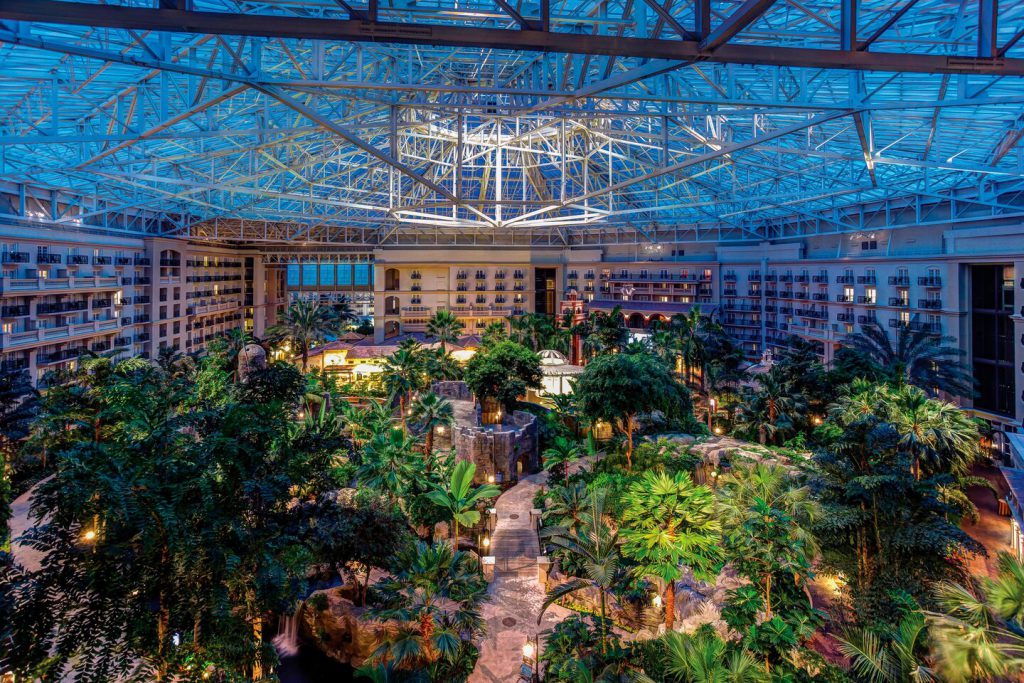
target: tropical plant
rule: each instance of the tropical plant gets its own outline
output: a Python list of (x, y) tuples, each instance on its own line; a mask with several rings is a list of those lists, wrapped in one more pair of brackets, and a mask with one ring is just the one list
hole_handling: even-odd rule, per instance
[(347, 295), (342, 295), (331, 304), (331, 308), (340, 328), (340, 329), (346, 329), (359, 318), (353, 309), (351, 300)]
[(548, 591), (538, 617), (539, 623), (547, 609), (558, 600), (590, 587), (595, 588), (599, 595), (599, 607), (600, 627), (599, 639), (601, 652), (606, 652), (608, 643), (607, 597), (619, 584), (622, 578), (620, 546), (618, 532), (611, 529), (605, 521), (604, 493), (596, 489), (591, 495), (588, 507), (576, 529), (572, 530), (562, 527), (545, 527), (540, 533), (542, 541), (573, 555), (584, 576), (576, 576)]
[(576, 382), (574, 394), (581, 413), (593, 420), (607, 420), (626, 437), (626, 455), (628, 467), (632, 465), (633, 437), (639, 415), (657, 410), (667, 411), (673, 409), (689, 413), (689, 395), (686, 389), (675, 380), (660, 360), (650, 354), (611, 354), (600, 356), (589, 363)]
[(450, 479), (426, 494), (427, 498), (436, 505), (444, 509), (448, 512), (453, 523), (453, 545), (458, 545), (460, 526), (472, 526), (480, 521), (480, 512), (476, 509), (482, 502), (499, 495), (500, 489), (492, 484), (484, 484), (473, 488), (473, 481), (477, 466), (468, 460), (461, 460), (453, 468)]
[(956, 346), (954, 337), (936, 335), (918, 325), (916, 318), (908, 325), (901, 325), (896, 328), (895, 341), (877, 319), (863, 325), (860, 332), (847, 336), (843, 345), (862, 353), (873, 362), (888, 379), (898, 385), (911, 384), (920, 388), (932, 395), (939, 391), (958, 396), (972, 397), (974, 393), (974, 379), (964, 360), (965, 352)]
[(451, 402), (431, 392), (419, 396), (411, 405), (411, 418), (417, 430), (423, 434), (424, 442), (424, 450), (428, 470), (433, 452), (434, 436), (438, 428), (449, 427), (455, 423), (454, 410)]
[(929, 631), (933, 645), (932, 652), (940, 680), (958, 683), (980, 680), (1018, 679), (1024, 672), (1024, 621), (1024, 563), (1013, 555), (1003, 552), (998, 557), (996, 577), (981, 577), (979, 591), (951, 582), (942, 582), (935, 587), (935, 597), (940, 607), (937, 611), (927, 613)]
[(447, 344), (454, 344), (458, 339), (465, 326), (454, 313), (446, 309), (438, 309), (427, 323), (426, 329), (427, 337), (439, 341), (441, 353), (447, 352)]
[(792, 384), (774, 368), (757, 379), (758, 385), (756, 389), (748, 389), (744, 396), (743, 410), (736, 416), (740, 434), (748, 438), (755, 437), (761, 444), (776, 443), (795, 431), (796, 424), (806, 410), (806, 404), (802, 396), (796, 392)]
[(746, 650), (728, 644), (707, 628), (691, 634), (668, 632), (663, 638), (666, 650), (664, 667), (667, 673), (686, 683), (767, 683), (771, 677), (760, 662)]
[(381, 663), (390, 663), (401, 669), (411, 670), (426, 668), (430, 673), (429, 680), (463, 680), (470, 671), (451, 671), (466, 650), (476, 651), (472, 641), (483, 633), (484, 625), (479, 609), (486, 597), (487, 583), (483, 577), (477, 560), (467, 553), (455, 550), (445, 542), (432, 546), (420, 542), (398, 554), (396, 559), (394, 573), (376, 583), (372, 590), (378, 601), (370, 610), (377, 618), (398, 620), (399, 626), (375, 652), (372, 659)]
[(562, 436), (557, 436), (550, 446), (543, 453), (544, 469), (549, 472), (561, 472), (566, 485), (568, 485), (569, 475), (569, 464), (580, 458), (582, 454), (579, 444), (575, 441)]
[(870, 621), (886, 608), (890, 591), (902, 589), (918, 600), (928, 598), (930, 588), (936, 581), (964, 576), (964, 557), (982, 549), (976, 541), (949, 520), (958, 514), (943, 490), (957, 483), (948, 462), (919, 478), (915, 472), (916, 448), (890, 419), (892, 390), (882, 387), (870, 389), (860, 383), (858, 390), (842, 397), (832, 411), (830, 421), (837, 432), (832, 443), (815, 454), (809, 483), (824, 508), (815, 528), (827, 567), (849, 577), (850, 594), (860, 614)]
[(745, 465), (736, 463), (720, 480), (718, 493), (719, 508), (726, 533), (736, 533), (749, 518), (756, 501), (763, 501), (771, 508), (781, 511), (791, 520), (794, 538), (800, 541), (810, 556), (818, 555), (818, 545), (814, 533), (814, 525), (820, 519), (822, 512), (821, 506), (809, 487), (804, 483), (796, 470), (780, 464), (763, 461)]
[(404, 340), (393, 354), (384, 360), (382, 378), (385, 387), (393, 399), (397, 398), (399, 403), (400, 417), (403, 427), (406, 425), (407, 409), (413, 393), (427, 388), (427, 377), (424, 366), (424, 355), (422, 346), (413, 340)]
[(489, 398), (499, 402), (506, 414), (511, 414), (519, 397), (525, 394), (528, 389), (541, 387), (542, 375), (539, 355), (524, 346), (512, 341), (500, 341), (479, 351), (468, 362), (465, 371), (465, 382), (477, 399), (483, 402)]
[(720, 561), (720, 525), (715, 516), (715, 496), (709, 487), (695, 485), (687, 472), (672, 474), (647, 471), (631, 484), (625, 497), (620, 533), (622, 540), (622, 554), (636, 563), (635, 573), (642, 578), (653, 579), (662, 585), (665, 611), (665, 629), (672, 630), (675, 617), (675, 583), (682, 575), (682, 566), (690, 567), (698, 579), (712, 578)]
[(307, 371), (309, 350), (321, 343), (330, 335), (337, 333), (338, 323), (333, 311), (316, 300), (310, 299), (296, 299), (291, 303), (279, 322), (267, 329), (266, 334), (267, 338), (275, 342), (287, 342), (293, 351), (297, 351), (301, 358), (303, 372)]
[(850, 671), (860, 680), (870, 683), (928, 683), (939, 680), (936, 673), (929, 664), (927, 656), (928, 651), (927, 625), (925, 615), (915, 609), (906, 612), (894, 626), (881, 629), (868, 627), (851, 630), (843, 638), (838, 638), (841, 652), (850, 662)]
[(362, 485), (379, 490), (393, 502), (399, 501), (407, 493), (423, 471), (423, 460), (415, 455), (415, 441), (401, 428), (389, 428), (383, 432), (377, 434), (365, 444), (362, 460), (356, 471), (357, 481)]
[(8, 503), (11, 489), (11, 480), (16, 452), (22, 441), (29, 436), (31, 423), (39, 411), (38, 395), (33, 387), (27, 370), (0, 369), (0, 549), (6, 546), (8, 531), (7, 523), (10, 511)]

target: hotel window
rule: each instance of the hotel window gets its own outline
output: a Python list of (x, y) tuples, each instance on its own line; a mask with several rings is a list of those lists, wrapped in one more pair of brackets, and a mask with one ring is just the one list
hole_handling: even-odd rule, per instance
[(854, 301), (855, 297), (855, 291), (854, 287), (850, 286), (844, 286), (843, 293), (844, 301), (849, 302)]
[(703, 279), (710, 279), (711, 277), (711, 270), (706, 268), (703, 272)]
[(909, 325), (910, 321), (910, 313), (907, 311), (899, 311), (898, 317), (900, 325), (905, 326)]
[(865, 289), (865, 302), (869, 304), (877, 304), (877, 290), (873, 287), (869, 287)]
[(905, 289), (900, 289), (902, 290), (898, 290), (898, 296), (901, 306), (905, 306), (909, 305), (909, 290)]

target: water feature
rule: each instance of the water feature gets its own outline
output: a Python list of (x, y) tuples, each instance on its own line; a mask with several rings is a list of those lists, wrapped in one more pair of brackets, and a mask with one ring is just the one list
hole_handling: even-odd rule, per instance
[(272, 642), (280, 657), (284, 658), (296, 655), (299, 650), (299, 633), (298, 633), (303, 603), (300, 603), (292, 615), (283, 614), (279, 616), (278, 634), (274, 636)]

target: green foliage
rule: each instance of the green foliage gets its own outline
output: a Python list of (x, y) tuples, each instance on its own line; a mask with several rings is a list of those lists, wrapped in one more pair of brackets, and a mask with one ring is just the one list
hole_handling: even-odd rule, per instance
[(500, 489), (492, 484), (484, 484), (474, 488), (473, 481), (476, 470), (476, 464), (462, 459), (453, 468), (450, 480), (426, 494), (427, 498), (436, 505), (447, 511), (453, 523), (453, 541), (457, 546), (460, 526), (473, 526), (480, 521), (480, 513), (477, 508), (485, 501), (500, 494)]
[(514, 410), (517, 399), (531, 388), (541, 388), (542, 375), (539, 355), (515, 341), (504, 340), (485, 347), (476, 353), (467, 364), (464, 375), (465, 382), (480, 402), (491, 398), (500, 404), (508, 415)]
[(887, 618), (889, 592), (904, 589), (920, 602), (930, 599), (929, 587), (939, 580), (963, 577), (965, 554), (984, 550), (948, 518), (958, 512), (943, 489), (957, 486), (957, 473), (970, 465), (977, 453), (976, 430), (957, 413), (929, 399), (912, 386), (898, 389), (855, 382), (832, 410), (831, 417), (843, 434), (831, 445), (816, 452), (810, 481), (825, 510), (815, 528), (829, 568), (849, 578), (850, 594), (858, 614), (869, 623)]
[(374, 662), (392, 666), (403, 671), (427, 670), (430, 680), (464, 680), (472, 669), (477, 653), (472, 641), (483, 634), (485, 625), (480, 615), (480, 607), (486, 596), (487, 584), (483, 577), (477, 560), (467, 553), (453, 550), (450, 545), (442, 543), (432, 547), (420, 542), (401, 552), (397, 557), (393, 574), (373, 585), (371, 614), (378, 618), (399, 620), (399, 625), (373, 654)]
[(446, 350), (448, 344), (453, 344), (457, 341), (465, 326), (454, 313), (446, 309), (438, 309), (427, 323), (426, 330), (428, 338), (437, 340), (440, 344), (440, 349), (443, 354)]
[(412, 491), (415, 483), (421, 476), (425, 467), (423, 459), (415, 453), (415, 440), (400, 428), (390, 427), (371, 438), (364, 447), (362, 460), (355, 474), (358, 484), (380, 491), (393, 502), (401, 500)]
[(611, 354), (598, 357), (588, 364), (576, 383), (574, 392), (580, 412), (592, 421), (605, 420), (613, 424), (627, 439), (627, 461), (631, 460), (633, 448), (633, 436), (639, 415), (657, 410), (691, 412), (688, 391), (675, 379), (659, 359), (647, 353), (634, 354)]
[(280, 321), (267, 330), (267, 339), (274, 343), (286, 342), (301, 356), (303, 372), (307, 368), (309, 351), (318, 344), (322, 343), (330, 336), (338, 333), (341, 326), (334, 310), (313, 299), (298, 299), (291, 302)]
[[(594, 679), (605, 673), (610, 673), (628, 661), (628, 654), (617, 637), (595, 616), (572, 615), (555, 625), (545, 640), (543, 652), (540, 657), (543, 667), (545, 680), (577, 683), (588, 673)], [(609, 635), (602, 646), (601, 635), (607, 631)]]
[[(964, 361), (965, 352), (956, 345), (953, 337), (935, 335), (925, 329), (914, 329), (910, 326), (901, 326), (896, 328), (895, 340), (891, 339), (885, 328), (876, 319), (861, 327), (861, 331), (846, 338), (845, 345), (859, 353), (858, 362), (869, 359), (866, 369), (869, 375), (881, 374), (885, 379), (899, 386), (909, 384), (920, 388), (933, 395), (940, 391), (959, 396), (970, 397), (974, 396), (974, 379), (969, 368)], [(853, 357), (844, 357), (844, 363)]]
[[(38, 486), (31, 511), (36, 523), (22, 541), (44, 555), (41, 569), (32, 573), (9, 566), (0, 585), (14, 608), (4, 626), (4, 641), (18, 644), (14, 668), (27, 675), (73, 663), (78, 681), (103, 681), (121, 678), (138, 665), (137, 677), (188, 677), (210, 665), (232, 680), (273, 664), (274, 652), (253, 636), (265, 613), (285, 608), (305, 593), (308, 574), (322, 548), (310, 532), (315, 500), (336, 485), (332, 470), (337, 454), (347, 447), (338, 422), (325, 413), (294, 422), (304, 384), (292, 368), (273, 366), (252, 376), (249, 383), (237, 386), (214, 358), (187, 365), (93, 357), (46, 396), (31, 445), (46, 444), (54, 475)], [(173, 633), (181, 634), (181, 647), (171, 647)]]
[(720, 526), (714, 514), (714, 495), (709, 487), (694, 485), (688, 473), (678, 473), (673, 476), (648, 471), (631, 483), (626, 496), (620, 531), (623, 555), (636, 563), (635, 575), (658, 581), (664, 586), (666, 629), (672, 629), (675, 615), (675, 583), (682, 575), (682, 565), (691, 568), (697, 578), (706, 580), (716, 575), (720, 564)]

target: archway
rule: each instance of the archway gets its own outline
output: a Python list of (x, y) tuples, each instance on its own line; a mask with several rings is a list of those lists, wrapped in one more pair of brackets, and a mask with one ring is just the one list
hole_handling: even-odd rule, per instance
[(627, 327), (634, 329), (642, 329), (646, 328), (646, 321), (644, 317), (641, 313), (634, 313), (629, 315), (626, 321)]
[(385, 291), (394, 291), (400, 289), (400, 274), (398, 269), (394, 268), (390, 268), (385, 271)]

